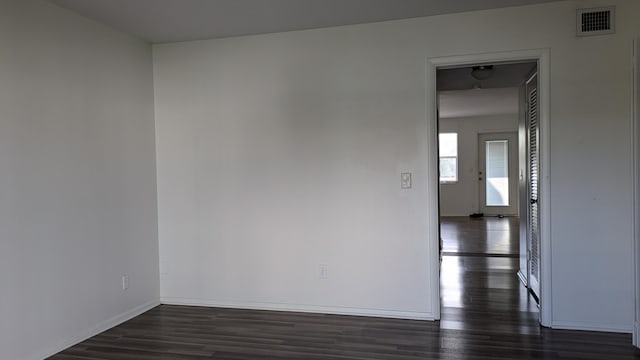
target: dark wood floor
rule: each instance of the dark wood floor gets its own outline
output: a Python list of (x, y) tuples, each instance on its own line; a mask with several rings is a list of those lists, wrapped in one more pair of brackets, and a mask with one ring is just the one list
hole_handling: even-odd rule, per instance
[(631, 336), (626, 334), (552, 330), (538, 327), (537, 308), (517, 279), (517, 219), (488, 218), (475, 220), (464, 218), (443, 218), (442, 233), (445, 253), (442, 264), (442, 320), (437, 322), (313, 314), (193, 307), (161, 305), (140, 316), (64, 351), (50, 359), (120, 360), (125, 359), (310, 359), (326, 360), (333, 359), (554, 359), (640, 359), (640, 352), (631, 346)]
[(443, 241), (443, 253), (441, 271), (441, 328), (517, 334), (539, 335), (541, 331), (538, 320), (539, 314), (537, 304), (520, 282), (516, 274), (518, 269), (519, 255), (518, 230), (519, 226), (518, 219), (514, 217), (499, 218), (491, 217), (473, 219), (468, 217), (442, 217), (441, 222), (441, 237)]
[(505, 218), (491, 217), (474, 218), (466, 217), (441, 217), (441, 236), (443, 240), (443, 249), (444, 255), (459, 255), (470, 254), (475, 255), (498, 256), (502, 255), (507, 256), (517, 257), (519, 250), (519, 225), (518, 218), (514, 217), (503, 217)]

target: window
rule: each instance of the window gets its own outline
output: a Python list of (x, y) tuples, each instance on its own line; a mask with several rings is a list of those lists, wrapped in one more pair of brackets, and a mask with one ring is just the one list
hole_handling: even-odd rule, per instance
[(440, 182), (445, 183), (458, 182), (458, 133), (439, 133), (439, 162)]
[(486, 174), (486, 206), (509, 206), (509, 175), (508, 177), (509, 163), (508, 155), (509, 145), (508, 140), (490, 140), (485, 142), (486, 160), (485, 168)]

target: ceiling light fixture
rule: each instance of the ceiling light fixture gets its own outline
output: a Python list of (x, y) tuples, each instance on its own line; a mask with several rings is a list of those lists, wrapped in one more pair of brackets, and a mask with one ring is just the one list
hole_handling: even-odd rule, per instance
[(485, 80), (489, 78), (492, 74), (493, 70), (493, 65), (483, 65), (479, 66), (474, 66), (472, 67), (471, 76), (477, 80)]

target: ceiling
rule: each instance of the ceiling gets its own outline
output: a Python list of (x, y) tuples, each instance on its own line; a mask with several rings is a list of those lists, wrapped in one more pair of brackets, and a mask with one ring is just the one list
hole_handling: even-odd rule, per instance
[(437, 75), (437, 88), (439, 91), (462, 90), (477, 88), (487, 89), (492, 88), (517, 87), (523, 83), (536, 66), (536, 62), (529, 62), (527, 63), (497, 64), (493, 65), (493, 71), (490, 77), (485, 80), (480, 80), (474, 79), (471, 75), (472, 67), (468, 67), (438, 70)]
[(288, 31), (419, 17), (486, 9), (542, 3), (559, 0), (360, 0), (47, 0), (58, 5), (105, 24), (153, 43), (162, 43)]
[(534, 61), (526, 63), (495, 64), (490, 77), (485, 80), (474, 79), (471, 75), (472, 67), (467, 67), (437, 70), (437, 84), (439, 103), (439, 114), (442, 119), (451, 118), (517, 114), (519, 105), (519, 86), (525, 82), (537, 65)]

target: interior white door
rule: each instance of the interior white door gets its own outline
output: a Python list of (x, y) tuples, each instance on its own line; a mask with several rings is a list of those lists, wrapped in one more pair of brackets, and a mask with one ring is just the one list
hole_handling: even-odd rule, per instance
[(539, 144), (540, 146), (539, 131), (538, 100), (538, 77), (535, 73), (526, 83), (525, 87), (527, 99), (527, 113), (526, 117), (527, 125), (527, 137), (528, 157), (527, 162), (528, 174), (528, 197), (529, 201), (528, 222), (528, 234), (529, 282), (529, 289), (540, 299), (540, 254), (539, 207)]
[(527, 126), (527, 100), (525, 81), (520, 85), (519, 94), (518, 135), (518, 188), (519, 210), (519, 265), (518, 276), (527, 289), (529, 285), (529, 259), (528, 255), (529, 251), (528, 234), (528, 211), (529, 207), (527, 182), (528, 170), (527, 164), (528, 152), (527, 142), (528, 137)]
[(480, 211), (486, 215), (500, 215), (511, 216), (518, 215), (518, 199), (517, 192), (518, 178), (517, 174), (518, 170), (517, 133), (513, 132), (501, 133), (479, 134), (478, 142), (479, 146), (478, 153)]

